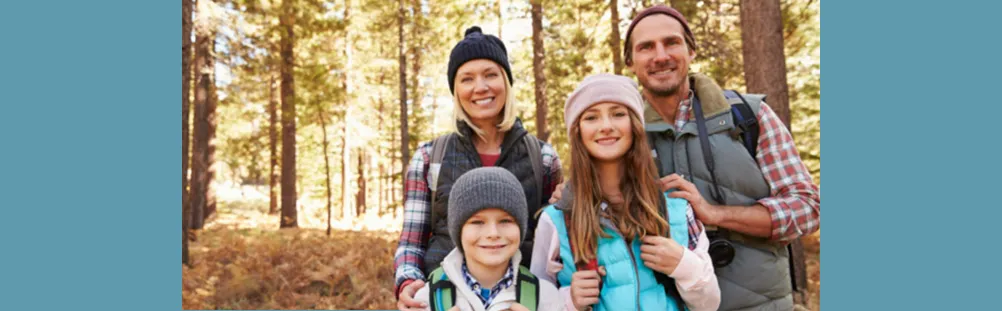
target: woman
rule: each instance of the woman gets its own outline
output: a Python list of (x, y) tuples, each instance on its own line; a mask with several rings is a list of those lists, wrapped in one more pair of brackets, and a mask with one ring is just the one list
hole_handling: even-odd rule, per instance
[[(425, 143), (419, 147), (410, 163), (406, 178), (403, 228), (395, 259), (396, 292), (399, 310), (424, 309), (425, 304), (413, 299), (416, 291), (423, 286), (425, 277), (438, 266), (454, 246), (447, 227), (449, 192), (454, 181), (465, 172), (482, 166), (496, 166), (504, 168), (514, 174), (521, 184), (528, 202), (528, 212), (531, 216), (549, 199), (555, 186), (562, 181), (559, 160), (554, 149), (548, 144), (537, 139), (526, 131), (517, 117), (511, 86), (511, 71), (505, 46), (496, 36), (483, 34), (479, 27), (474, 26), (466, 30), (464, 38), (452, 50), (448, 65), (448, 81), (454, 100), (455, 131)], [(532, 250), (531, 236), (537, 222), (530, 220), (526, 240), (520, 249), (524, 255), (522, 264), (527, 266)]]
[(586, 310), (594, 307), (599, 310), (616, 309), (657, 310), (716, 310), (720, 301), (719, 288), (707, 250), (709, 243), (701, 225), (695, 218), (687, 201), (668, 197), (658, 189), (656, 169), (644, 129), (642, 100), (636, 85), (631, 79), (621, 76), (602, 74), (587, 77), (570, 96), (565, 104), (565, 121), (571, 143), (572, 173), (570, 180), (570, 193), (563, 193), (563, 199), (555, 205), (544, 208), (538, 222), (530, 271), (540, 279), (558, 283), (568, 309)]

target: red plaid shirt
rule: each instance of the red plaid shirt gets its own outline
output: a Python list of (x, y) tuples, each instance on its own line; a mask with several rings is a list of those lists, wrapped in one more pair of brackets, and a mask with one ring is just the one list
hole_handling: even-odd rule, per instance
[[(405, 194), (403, 227), (398, 246), (394, 256), (396, 294), (408, 281), (424, 279), (425, 276), (422, 271), (424, 257), (431, 231), (430, 225), (431, 211), (431, 191), (427, 182), (427, 174), (431, 160), (432, 142), (427, 142), (420, 145), (409, 163), (405, 178)], [(561, 166), (559, 158), (554, 148), (549, 143), (543, 143), (540, 150), (542, 155), (541, 159), (544, 170), (543, 179), (543, 197), (548, 200), (557, 184), (562, 183)]]
[[(757, 115), (760, 131), (757, 150), (757, 163), (770, 186), (770, 196), (757, 202), (767, 208), (771, 216), (772, 227), (770, 240), (788, 243), (803, 235), (810, 234), (818, 230), (820, 223), (820, 196), (818, 186), (813, 182), (808, 170), (801, 160), (792, 136), (775, 112), (764, 101)], [(679, 104), (674, 126), (680, 128), (689, 121), (690, 100), (686, 99)]]

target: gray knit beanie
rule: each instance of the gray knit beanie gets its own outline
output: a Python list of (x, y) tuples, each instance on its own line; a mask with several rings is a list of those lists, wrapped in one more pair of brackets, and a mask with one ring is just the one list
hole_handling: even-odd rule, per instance
[(520, 242), (525, 239), (527, 225), (528, 209), (526, 198), (521, 184), (513, 174), (504, 168), (496, 167), (481, 167), (469, 171), (461, 175), (452, 186), (448, 203), (448, 226), (450, 235), (456, 247), (462, 252), (461, 229), (469, 218), (481, 210), (492, 208), (502, 209), (515, 218), (520, 230)]

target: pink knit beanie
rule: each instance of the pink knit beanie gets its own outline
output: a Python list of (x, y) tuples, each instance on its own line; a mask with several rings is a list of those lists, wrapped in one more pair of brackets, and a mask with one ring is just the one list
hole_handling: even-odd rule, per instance
[(564, 117), (566, 130), (571, 137), (571, 128), (583, 112), (593, 105), (605, 102), (612, 102), (621, 104), (632, 110), (639, 118), (642, 124), (644, 123), (643, 100), (636, 84), (633, 80), (624, 76), (603, 73), (589, 76), (585, 78), (568, 98), (564, 106), (565, 113)]

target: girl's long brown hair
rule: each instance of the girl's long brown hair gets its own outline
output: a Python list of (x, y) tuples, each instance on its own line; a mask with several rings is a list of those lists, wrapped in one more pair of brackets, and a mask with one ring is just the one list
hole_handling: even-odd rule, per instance
[[(624, 201), (619, 207), (610, 205), (607, 210), (610, 217), (626, 240), (647, 235), (656, 235), (665, 236), (668, 231), (668, 222), (658, 214), (662, 192), (657, 184), (657, 168), (653, 161), (645, 131), (639, 118), (633, 111), (629, 111), (633, 141), (630, 147), (620, 160), (624, 162), (624, 175), (620, 185)], [(584, 145), (580, 133), (580, 119), (572, 126), (571, 149), (571, 175), (570, 180), (573, 191), (568, 230), (576, 263), (585, 263), (596, 257), (598, 237), (610, 237), (602, 229), (599, 222), (600, 205), (604, 200), (598, 174), (595, 170), (591, 157)]]

